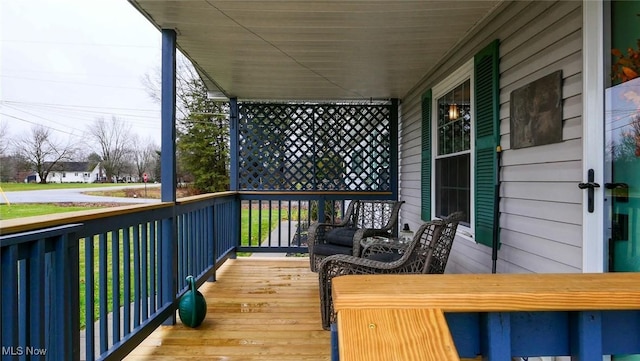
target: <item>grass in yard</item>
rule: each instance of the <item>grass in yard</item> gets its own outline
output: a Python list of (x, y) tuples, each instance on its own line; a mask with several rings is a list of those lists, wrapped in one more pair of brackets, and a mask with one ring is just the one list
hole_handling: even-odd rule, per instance
[[(151, 284), (150, 276), (152, 272), (157, 282), (158, 278), (156, 263), (151, 257), (155, 253), (150, 250), (151, 243), (149, 239), (145, 240), (140, 236), (137, 247), (134, 247), (134, 241), (133, 230), (129, 230), (129, 268), (130, 272), (129, 287), (131, 298), (125, 302), (124, 293), (125, 286), (124, 279), (124, 250), (123, 231), (119, 230), (117, 244), (114, 245), (112, 232), (107, 233), (104, 243), (100, 241), (100, 236), (94, 236), (89, 239), (79, 239), (79, 278), (80, 287), (79, 291), (80, 307), (80, 326), (83, 330), (86, 326), (86, 293), (87, 289), (86, 266), (86, 246), (88, 242), (93, 242), (93, 290), (94, 300), (93, 304), (94, 316), (94, 322), (99, 320), (100, 298), (100, 250), (102, 246), (107, 245), (104, 249), (106, 264), (106, 277), (107, 287), (105, 295), (108, 313), (113, 311), (114, 286), (113, 281), (114, 271), (113, 262), (114, 246), (118, 248), (118, 281), (117, 285), (118, 290), (120, 307), (131, 304), (134, 300), (135, 294), (135, 276), (141, 275), (134, 269), (134, 249), (138, 247), (138, 254), (140, 255), (142, 244), (146, 242), (146, 256), (147, 260), (146, 271), (147, 290), (150, 290)], [(147, 291), (147, 297), (151, 295)], [(140, 284), (141, 288), (145, 286)]]
[[(291, 218), (285, 208), (280, 214), (276, 211), (269, 212), (269, 208), (260, 208), (254, 205), (249, 212), (249, 208), (243, 208), (241, 212), (241, 241), (243, 246), (256, 246), (268, 239), (269, 233), (273, 231), (281, 222), (290, 218), (294, 221), (298, 221), (298, 214), (303, 221), (307, 218), (308, 210), (303, 208), (299, 213), (297, 207), (291, 209)], [(251, 232), (248, 231), (251, 227)]]
[[(250, 213), (248, 209), (243, 209), (241, 215), (241, 238), (243, 246), (254, 245), (258, 245), (261, 241), (268, 237), (268, 234), (281, 222), (276, 211), (269, 214), (268, 210), (262, 210), (262, 213), (257, 209), (252, 209)], [(249, 232), (249, 226), (251, 223), (251, 232)], [(252, 220), (248, 220), (250, 216)]]
[(0, 204), (0, 220), (4, 220), (42, 215), (76, 211), (103, 208), (104, 208), (108, 205), (100, 205), (96, 204), (86, 205), (74, 203), (47, 203), (45, 204), (41, 203), (37, 204), (18, 203), (9, 205), (5, 204)]

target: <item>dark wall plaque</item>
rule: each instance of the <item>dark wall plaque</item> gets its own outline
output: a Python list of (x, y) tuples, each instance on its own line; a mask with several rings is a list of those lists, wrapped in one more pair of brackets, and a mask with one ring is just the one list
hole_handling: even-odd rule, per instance
[(510, 97), (510, 144), (512, 149), (562, 142), (562, 71), (560, 70), (532, 82), (511, 92)]

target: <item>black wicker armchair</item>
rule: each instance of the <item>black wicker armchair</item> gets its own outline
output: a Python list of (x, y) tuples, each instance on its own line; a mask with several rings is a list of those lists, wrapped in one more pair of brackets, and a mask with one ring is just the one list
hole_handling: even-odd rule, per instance
[(407, 245), (400, 245), (396, 243), (375, 242), (366, 247), (361, 257), (357, 257), (345, 255), (335, 255), (324, 258), (318, 267), (322, 322), (323, 328), (328, 330), (335, 317), (333, 309), (331, 283), (333, 278), (341, 275), (364, 274), (436, 274), (444, 272), (455, 236), (458, 224), (462, 217), (462, 212), (457, 212), (442, 220), (436, 220), (424, 223), (415, 234), (411, 242)]
[(399, 211), (403, 201), (358, 200), (350, 202), (341, 223), (314, 223), (309, 227), (308, 236), (308, 244), (310, 263), (310, 267), (313, 272), (317, 272), (317, 267), (325, 257), (336, 254), (359, 256), (361, 252), (361, 241), (366, 238), (375, 236), (386, 237), (391, 237), (396, 234)]

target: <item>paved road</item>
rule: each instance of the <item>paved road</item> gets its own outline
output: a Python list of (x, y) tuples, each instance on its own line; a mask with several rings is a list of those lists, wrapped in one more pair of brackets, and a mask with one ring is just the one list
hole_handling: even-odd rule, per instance
[[(118, 197), (113, 197), (97, 196), (82, 194), (82, 192), (108, 190), (113, 190), (129, 188), (141, 188), (141, 194), (144, 195), (144, 185), (135, 184), (137, 185), (129, 185), (93, 188), (59, 189), (8, 192), (4, 192), (4, 196), (0, 195), (0, 203), (6, 203), (5, 195), (10, 203), (47, 203), (70, 202), (106, 202), (113, 203), (152, 203), (159, 202), (159, 199), (132, 198)], [(147, 187), (157, 187), (161, 185), (155, 184), (153, 185), (147, 185)]]

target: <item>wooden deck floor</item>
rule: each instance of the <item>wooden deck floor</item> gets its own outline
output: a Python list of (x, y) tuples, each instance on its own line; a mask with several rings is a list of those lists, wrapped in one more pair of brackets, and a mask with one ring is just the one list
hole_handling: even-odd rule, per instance
[(217, 271), (217, 282), (204, 284), (200, 289), (207, 301), (207, 315), (202, 325), (196, 329), (185, 327), (179, 322), (174, 326), (161, 326), (125, 359), (130, 361), (155, 360), (213, 360), (226, 361), (245, 360), (280, 361), (297, 360), (301, 361), (330, 360), (330, 332), (322, 330), (320, 316), (317, 274), (310, 272), (308, 258), (260, 258), (248, 257), (228, 261)]

